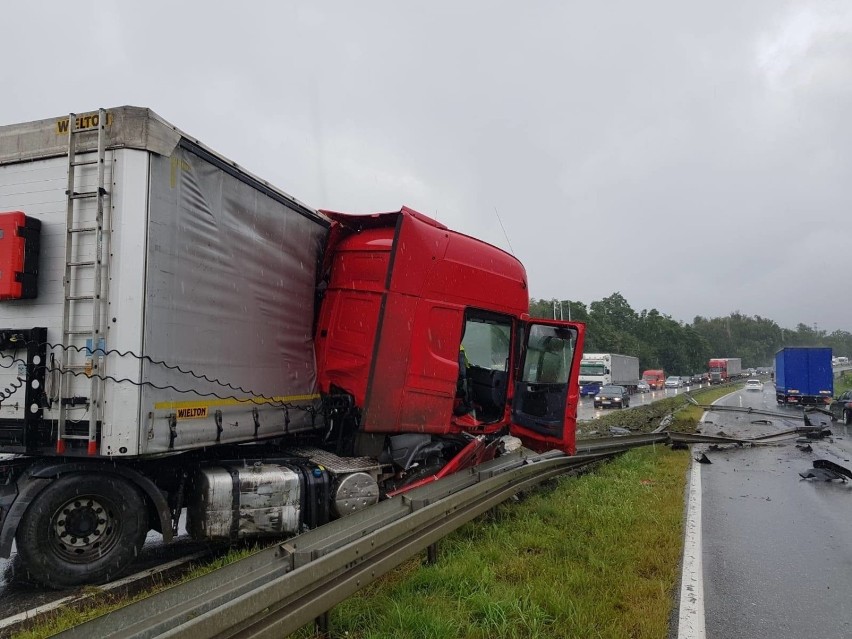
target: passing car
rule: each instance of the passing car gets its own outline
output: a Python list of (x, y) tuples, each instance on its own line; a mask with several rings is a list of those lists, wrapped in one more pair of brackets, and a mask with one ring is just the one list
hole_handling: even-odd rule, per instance
[(677, 376), (669, 376), (665, 382), (665, 388), (679, 388), (683, 386), (681, 377)]
[(689, 376), (682, 376), (681, 378), (683, 387), (689, 387), (692, 383), (692, 378)]
[(594, 398), (594, 408), (607, 408), (611, 407), (620, 408), (625, 408), (629, 407), (629, 394), (626, 387), (615, 385), (606, 385), (601, 388), (599, 392)]
[(638, 382), (636, 386), (636, 390), (640, 393), (644, 393), (651, 392), (651, 387), (649, 383), (643, 379)]
[(852, 425), (852, 389), (843, 393), (828, 406), (833, 418), (847, 425)]
[(763, 385), (760, 380), (755, 378), (751, 378), (746, 381), (745, 385), (745, 389), (749, 391), (763, 391)]

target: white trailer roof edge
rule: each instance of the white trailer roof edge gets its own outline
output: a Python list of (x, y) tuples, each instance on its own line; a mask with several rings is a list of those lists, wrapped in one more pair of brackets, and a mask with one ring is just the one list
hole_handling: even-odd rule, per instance
[[(165, 120), (149, 108), (126, 105), (107, 109), (107, 149), (127, 148), (145, 150), (169, 158), (178, 145), (188, 148), (228, 173), (273, 198), (292, 207), (301, 214), (325, 226), (331, 226), (328, 218), (289, 194), (253, 174), (176, 127)], [(69, 115), (23, 123), (0, 126), (0, 165), (19, 163), (59, 156), (67, 155), (68, 143)], [(78, 128), (92, 131), (91, 140), (82, 135), (77, 144), (78, 152), (97, 149), (97, 110), (76, 114)]]

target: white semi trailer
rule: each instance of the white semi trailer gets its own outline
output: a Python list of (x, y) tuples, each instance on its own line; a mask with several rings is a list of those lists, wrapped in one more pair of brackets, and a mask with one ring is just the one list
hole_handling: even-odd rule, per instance
[(639, 361), (637, 357), (608, 353), (587, 353), (582, 356), (580, 372), (580, 384), (584, 385), (599, 382), (602, 386), (610, 384), (626, 386), (631, 393), (635, 392), (640, 378)]

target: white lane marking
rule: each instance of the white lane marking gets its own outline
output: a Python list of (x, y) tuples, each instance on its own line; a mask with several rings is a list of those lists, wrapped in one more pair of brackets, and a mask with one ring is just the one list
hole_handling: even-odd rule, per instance
[(82, 595), (74, 595), (65, 597), (44, 605), (36, 607), (0, 620), (0, 629), (20, 623), (69, 604), (85, 600), (98, 593), (111, 590), (175, 567), (210, 554), (206, 551), (200, 551), (188, 556), (148, 569), (139, 572), (122, 579), (102, 585), (93, 593)]
[[(678, 628), (678, 639), (705, 639), (705, 617), (703, 583), (701, 505), (701, 484), (700, 465), (693, 458), (691, 470), (689, 488), (689, 498), (686, 517)], [(706, 412), (701, 421), (705, 420)]]
[[(701, 511), (701, 483), (700, 466), (693, 457), (691, 469), (684, 543), (684, 557), (682, 569), (678, 632), (678, 639), (706, 639), (703, 580), (703, 559)], [(733, 391), (712, 402), (713, 406), (738, 391)], [(709, 411), (705, 411), (702, 415), (699, 423), (705, 423)]]

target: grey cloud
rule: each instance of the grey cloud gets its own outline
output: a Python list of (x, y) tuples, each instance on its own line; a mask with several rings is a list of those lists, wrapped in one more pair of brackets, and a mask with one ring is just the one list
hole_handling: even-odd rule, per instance
[[(69, 43), (67, 21), (43, 17), (62, 14), (67, 4), (13, 5), (3, 11), (12, 29), (5, 46), (22, 54), (0, 72), (6, 95), (0, 106), (0, 123), (10, 123), (125, 102), (145, 105), (246, 167), (314, 206), (364, 212), (413, 206), (468, 234), (508, 248), (494, 211), (499, 211), (515, 252), (528, 267), (532, 295), (594, 301), (619, 290), (636, 309), (655, 307), (680, 319), (727, 314), (733, 310), (770, 317), (784, 325), (817, 322), (821, 328), (850, 330), (849, 303), (805, 304), (802, 298), (833, 300), (852, 264), (849, 240), (852, 85), (852, 15), (843, 2), (666, 2), (476, 2), (184, 3), (113, 4), (99, 20), (74, 23), (78, 33)], [(97, 3), (75, 4), (83, 15), (98, 15)], [(102, 82), (93, 82), (99, 57), (105, 61)], [(27, 25), (39, 25), (37, 42)]]

